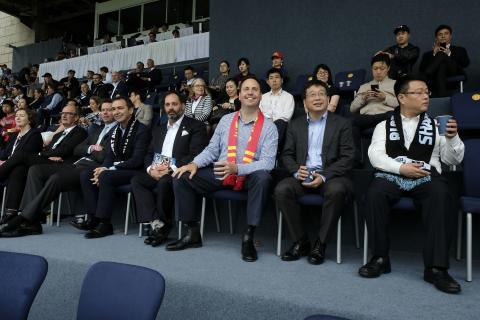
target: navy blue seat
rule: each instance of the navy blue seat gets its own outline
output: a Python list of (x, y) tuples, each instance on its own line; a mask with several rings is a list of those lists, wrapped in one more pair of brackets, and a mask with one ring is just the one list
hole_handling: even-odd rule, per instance
[(151, 106), (155, 104), (157, 101), (157, 93), (154, 91), (148, 93), (144, 102), (146, 104)]
[(97, 262), (88, 271), (84, 279), (82, 286), (77, 313), (77, 320), (93, 320), (108, 319), (125, 320), (129, 319), (144, 320), (153, 320), (156, 318), (164, 296), (165, 288), (165, 281), (162, 275), (158, 272), (154, 270), (139, 266), (113, 262)]
[[(239, 201), (243, 202), (247, 201), (248, 197), (246, 191), (235, 191), (228, 189), (223, 189), (214, 192), (210, 194), (204, 196), (202, 200), (202, 206), (200, 226), (200, 232), (203, 238), (204, 225), (206, 204), (206, 198), (208, 197), (214, 201), (213, 205), (216, 222), (217, 232), (220, 232), (220, 226), (218, 213), (216, 204), (215, 200), (224, 200), (228, 202), (229, 216), (229, 221), (230, 233), (232, 234), (234, 233), (232, 213), (232, 201)], [(179, 238), (181, 235), (181, 229), (179, 229)]]
[(464, 75), (455, 75), (457, 76), (448, 77), (447, 79), (447, 83), (459, 83), (459, 89), (462, 94), (463, 92), (463, 84), (466, 80), (466, 76)]
[(306, 320), (349, 320), (349, 319), (341, 317), (334, 316), (328, 315), (313, 315), (303, 319)]
[(466, 238), (467, 268), (467, 281), (472, 281), (472, 214), (480, 214), (480, 171), (478, 168), (478, 162), (480, 158), (480, 139), (473, 139), (465, 141), (465, 153), (463, 165), (463, 170), (464, 188), (465, 194), (461, 198), (461, 204), (463, 212), (466, 212), (467, 218)]
[(440, 115), (451, 115), (452, 113), (451, 102), (451, 98), (449, 97), (443, 97), (439, 98), (431, 98), (429, 102), (428, 112), (427, 110), (428, 115), (432, 117), (436, 117)]
[(355, 70), (338, 72), (335, 76), (334, 82), (334, 86), (343, 92), (356, 92), (359, 88), (365, 81), (366, 74), (366, 70), (362, 69)]
[[(296, 200), (300, 205), (321, 207), (324, 201), (323, 197), (317, 194), (306, 194)], [(278, 223), (277, 246), (277, 255), (280, 256), (281, 254), (282, 230), (283, 216), (282, 212), (278, 209)], [(337, 263), (340, 264), (341, 262), (341, 216), (338, 221), (337, 228)]]
[(12, 320), (26, 320), (33, 302), (38, 291), (44, 280), (48, 270), (48, 264), (45, 258), (39, 256), (19, 253), (7, 252), (1, 251), (0, 256), (0, 318)]
[(451, 99), (452, 107), (453, 114), (458, 123), (458, 127), (461, 131), (470, 130), (480, 130), (480, 93), (468, 92), (470, 93), (458, 93), (453, 95)]
[(311, 76), (307, 74), (300, 74), (302, 75), (298, 75), (295, 82), (292, 94), (293, 95), (296, 97), (301, 97), (302, 93), (303, 95), (303, 90), (306, 84), (311, 80)]

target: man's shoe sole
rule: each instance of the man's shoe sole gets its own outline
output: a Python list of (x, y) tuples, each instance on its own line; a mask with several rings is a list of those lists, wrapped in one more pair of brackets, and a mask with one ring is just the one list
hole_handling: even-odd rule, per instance
[(169, 251), (179, 251), (184, 250), (190, 248), (197, 248), (202, 247), (202, 243), (196, 243), (192, 244), (189, 244), (184, 246), (180, 248), (176, 247), (172, 248), (169, 248), (167, 245), (166, 250)]
[(391, 273), (391, 267), (389, 267), (383, 270), (380, 270), (380, 272), (374, 274), (366, 272), (361, 272), (363, 271), (359, 270), (359, 275), (365, 278), (377, 278), (381, 276), (382, 274), (386, 274)]

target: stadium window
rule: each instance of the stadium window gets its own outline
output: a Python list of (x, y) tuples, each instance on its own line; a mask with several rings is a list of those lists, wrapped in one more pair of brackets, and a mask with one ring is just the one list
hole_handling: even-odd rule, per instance
[(167, 21), (169, 25), (180, 23), (190, 23), (192, 20), (192, 16), (193, 0), (174, 0), (176, 1), (168, 0), (168, 10), (167, 17), (168, 21)]
[(141, 6), (137, 6), (133, 7), (127, 8), (120, 10), (120, 34), (127, 34), (139, 32), (141, 27)]
[(143, 30), (150, 30), (154, 26), (160, 27), (165, 21), (166, 15), (166, 0), (160, 0), (162, 1), (157, 1), (145, 4), (144, 3)]
[(196, 0), (195, 5), (195, 20), (209, 17), (209, 2), (211, 1), (205, 0)]
[(117, 35), (118, 29), (118, 10), (116, 11), (110, 12), (102, 14), (99, 15), (99, 22), (98, 37), (102, 37), (107, 33), (111, 35)]

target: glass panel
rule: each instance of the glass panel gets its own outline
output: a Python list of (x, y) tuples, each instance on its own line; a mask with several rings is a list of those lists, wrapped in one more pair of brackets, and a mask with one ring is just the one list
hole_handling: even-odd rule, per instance
[(209, 17), (209, 0), (197, 0), (196, 3), (196, 9), (195, 13), (196, 15), (195, 19), (200, 19), (204, 18)]
[(114, 11), (112, 12), (105, 13), (99, 15), (99, 19), (98, 38), (102, 38), (106, 34), (115, 35), (117, 34), (118, 26), (118, 11)]
[(180, 23), (186, 23), (190, 24), (192, 19), (192, 12), (193, 0), (168, 0), (168, 24), (170, 25)]
[(126, 34), (135, 33), (140, 31), (141, 11), (141, 6), (131, 7), (132, 8), (121, 9), (120, 14), (120, 34)]
[(160, 28), (165, 21), (166, 5), (166, 0), (160, 0), (162, 1), (157, 1), (150, 3), (144, 4), (143, 30), (150, 30), (154, 26)]

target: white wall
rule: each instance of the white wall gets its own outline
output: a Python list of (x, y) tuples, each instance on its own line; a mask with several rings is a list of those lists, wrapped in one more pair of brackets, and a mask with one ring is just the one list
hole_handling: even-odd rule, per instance
[(12, 65), (13, 49), (6, 46), (10, 44), (17, 47), (29, 44), (34, 43), (35, 38), (35, 34), (33, 30), (24, 25), (18, 18), (14, 17), (0, 11), (0, 64), (6, 64), (10, 69)]

